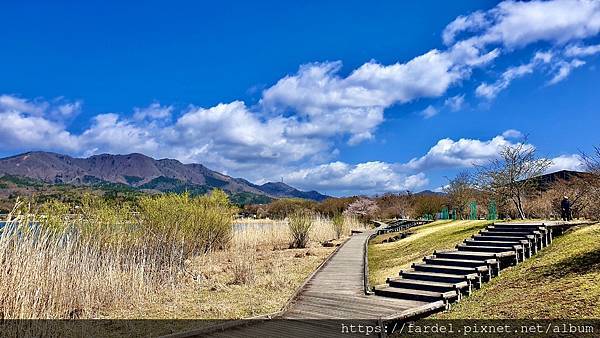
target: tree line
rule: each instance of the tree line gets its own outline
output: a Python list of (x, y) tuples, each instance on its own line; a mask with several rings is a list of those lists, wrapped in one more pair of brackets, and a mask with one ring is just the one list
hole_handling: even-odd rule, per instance
[[(492, 204), (497, 217), (514, 219), (537, 218), (551, 219), (560, 217), (560, 203), (564, 196), (568, 196), (574, 217), (584, 217), (590, 219), (598, 219), (600, 214), (600, 148), (595, 148), (592, 154), (580, 154), (586, 168), (585, 172), (568, 177), (546, 182), (542, 178), (552, 164), (550, 160), (538, 157), (534, 147), (524, 142), (502, 147), (495, 159), (480, 165), (473, 165), (471, 169), (462, 171), (452, 178), (448, 178), (448, 184), (442, 188), (443, 193), (428, 193), (414, 194), (410, 192), (387, 193), (379, 196), (356, 196), (340, 198), (330, 198), (321, 202), (299, 199), (279, 199), (265, 205), (246, 205), (243, 213), (257, 217), (281, 219), (300, 209), (313, 211), (332, 218), (345, 213), (364, 219), (417, 218), (436, 216), (445, 208), (457, 219), (480, 218), (489, 218)], [(472, 204), (477, 206), (476, 210), (472, 210)]]

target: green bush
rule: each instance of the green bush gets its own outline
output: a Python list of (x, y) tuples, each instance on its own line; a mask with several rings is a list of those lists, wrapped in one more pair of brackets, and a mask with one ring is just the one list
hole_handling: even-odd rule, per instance
[(290, 215), (288, 222), (291, 235), (291, 239), (290, 248), (305, 248), (308, 243), (310, 230), (312, 226), (312, 220), (313, 216), (311, 212), (307, 210), (297, 210)]
[(266, 206), (267, 213), (270, 218), (281, 219), (288, 217), (293, 214), (299, 210), (314, 210), (317, 204), (315, 201), (297, 198), (284, 198), (275, 200)]
[(70, 206), (67, 204), (57, 200), (51, 200), (44, 203), (40, 206), (39, 212), (40, 216), (39, 215), (38, 221), (45, 227), (52, 230), (56, 231), (60, 231), (64, 230), (67, 225), (66, 219), (70, 211)]
[(219, 190), (213, 190), (210, 194), (193, 198), (188, 194), (172, 194), (142, 197), (139, 201), (140, 221), (147, 236), (147, 241), (155, 245), (168, 246), (180, 246), (184, 251), (184, 256), (200, 251), (204, 252), (228, 245), (232, 235), (232, 222), (236, 209), (230, 204), (226, 194)]

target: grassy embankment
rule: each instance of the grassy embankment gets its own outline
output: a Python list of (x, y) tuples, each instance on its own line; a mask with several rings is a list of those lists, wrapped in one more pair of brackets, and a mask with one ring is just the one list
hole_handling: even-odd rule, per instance
[(376, 285), (385, 283), (386, 277), (397, 276), (400, 270), (409, 268), (411, 263), (421, 261), (424, 256), (431, 255), (434, 250), (449, 249), (453, 248), (467, 238), (483, 229), (486, 225), (491, 223), (491, 221), (436, 221), (426, 225), (420, 226), (407, 230), (413, 233), (406, 238), (392, 243), (382, 243), (383, 240), (396, 234), (388, 234), (379, 236), (375, 238), (370, 242), (368, 251), (369, 267), (369, 281), (371, 285)]
[[(288, 249), (290, 241), (289, 230), (285, 222), (249, 225), (237, 230), (232, 227), (234, 210), (223, 193), (214, 193), (208, 196), (166, 195), (140, 198), (136, 208), (126, 205), (112, 205), (92, 196), (76, 206), (55, 201), (38, 206), (21, 203), (8, 217), (12, 220), (2, 229), (0, 237), (0, 311), (4, 319), (33, 318), (237, 318), (277, 311), (304, 279), (334, 249), (322, 247), (321, 242), (335, 238), (335, 229), (329, 220), (315, 218), (307, 249)], [(348, 235), (353, 224), (343, 234)]]
[(555, 239), (552, 244), (530, 259), (517, 266), (504, 270), (500, 276), (485, 284), (483, 288), (454, 306), (449, 312), (438, 314), (435, 318), (448, 319), (467, 319), (471, 318), (492, 319), (508, 318), (523, 319), (535, 319), (546, 318), (561, 319), (600, 318), (600, 312), (600, 233), (600, 224), (574, 229)]

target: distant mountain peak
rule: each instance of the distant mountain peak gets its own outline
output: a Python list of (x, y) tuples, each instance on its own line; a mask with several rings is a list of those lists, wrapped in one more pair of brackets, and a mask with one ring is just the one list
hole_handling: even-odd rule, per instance
[(164, 191), (178, 191), (192, 187), (207, 190), (214, 188), (219, 188), (232, 193), (248, 193), (276, 198), (281, 197), (296, 197), (317, 200), (321, 200), (329, 197), (314, 191), (305, 192), (294, 188), (282, 182), (268, 182), (262, 185), (255, 185), (244, 179), (234, 178), (209, 169), (199, 163), (185, 164), (175, 159), (165, 158), (158, 160), (140, 153), (122, 154), (99, 154), (84, 158), (79, 158), (52, 152), (35, 151), (25, 153), (0, 159), (0, 175), (20, 176), (43, 181), (49, 183), (63, 183), (79, 185), (87, 185), (105, 182), (122, 184), (141, 189)]

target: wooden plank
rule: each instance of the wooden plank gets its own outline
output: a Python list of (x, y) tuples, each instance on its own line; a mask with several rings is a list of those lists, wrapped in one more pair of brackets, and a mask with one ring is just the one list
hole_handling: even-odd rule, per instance
[[(364, 280), (368, 277), (367, 256), (367, 241), (377, 230), (370, 230), (354, 235), (344, 242), (305, 282), (286, 306), (280, 318), (287, 319), (365, 319), (392, 318), (396, 316), (406, 317), (412, 312), (425, 311), (440, 305), (423, 302), (388, 298), (364, 294), (368, 289), (368, 283)], [(258, 335), (264, 337), (292, 335), (305, 336), (322, 336), (324, 327), (331, 327), (330, 322), (311, 322), (303, 324), (286, 322), (279, 319), (274, 319), (262, 322), (256, 325), (231, 328), (223, 332), (215, 332), (213, 336), (249, 337)]]

